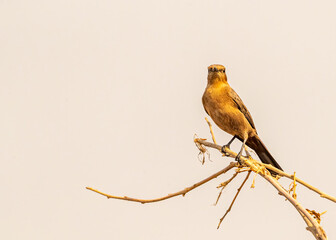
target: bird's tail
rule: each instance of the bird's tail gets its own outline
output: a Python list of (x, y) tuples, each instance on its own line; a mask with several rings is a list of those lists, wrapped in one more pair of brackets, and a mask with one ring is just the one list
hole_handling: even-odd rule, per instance
[[(266, 147), (258, 136), (255, 137), (249, 138), (246, 143), (247, 145), (255, 151), (262, 162), (266, 164), (270, 164), (278, 169), (284, 171), (269, 152)], [(270, 171), (273, 175), (277, 173)]]

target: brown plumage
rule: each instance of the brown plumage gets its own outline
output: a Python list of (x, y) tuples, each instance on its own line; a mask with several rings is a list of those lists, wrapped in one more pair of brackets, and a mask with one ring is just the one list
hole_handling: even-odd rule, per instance
[(279, 169), (282, 170), (282, 169), (269, 152), (261, 140), (258, 135), (251, 115), (237, 93), (228, 84), (224, 66), (215, 64), (208, 67), (208, 83), (202, 98), (203, 105), (206, 112), (221, 129), (234, 136), (232, 140), (225, 146), (229, 146), (236, 137), (243, 142), (241, 149), (238, 155), (239, 157), (242, 153), (243, 149), (245, 148), (245, 144), (255, 151), (263, 163), (270, 164)]

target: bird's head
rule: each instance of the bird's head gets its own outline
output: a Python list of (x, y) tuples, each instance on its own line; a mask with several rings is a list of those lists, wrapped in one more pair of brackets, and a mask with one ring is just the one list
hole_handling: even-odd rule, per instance
[(208, 67), (208, 82), (211, 83), (215, 82), (216, 81), (220, 81), (227, 82), (227, 79), (225, 71), (225, 67), (222, 65), (217, 64), (213, 64)]

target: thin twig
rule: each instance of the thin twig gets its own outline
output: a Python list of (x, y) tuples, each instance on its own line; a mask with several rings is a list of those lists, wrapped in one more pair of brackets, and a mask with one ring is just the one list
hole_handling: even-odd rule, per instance
[(235, 196), (233, 199), (233, 200), (230, 205), (223, 217), (221, 218), (217, 227), (217, 229), (219, 228), (226, 215), (230, 212), (234, 203), (242, 188), (249, 177), (251, 173), (251, 169), (246, 176), (240, 187), (239, 187)]
[(314, 187), (302, 180), (298, 178), (293, 174), (294, 175), (291, 175), (280, 170), (276, 168), (271, 165), (262, 163), (266, 168), (271, 170), (275, 172), (279, 175), (293, 180), (295, 179), (295, 181), (306, 187), (311, 190), (319, 194), (320, 196), (321, 197), (327, 199), (336, 203), (336, 198), (325, 193), (315, 187)]
[(239, 173), (241, 172), (237, 171), (236, 171), (231, 178), (224, 182), (220, 184), (217, 188), (221, 188), (220, 192), (219, 193), (216, 201), (214, 205), (217, 205), (218, 202), (224, 189), (238, 174)]
[(252, 183), (250, 188), (255, 188), (255, 181), (258, 174), (256, 172), (255, 175), (254, 175)]
[(289, 191), (287, 192), (291, 193), (293, 191), (292, 197), (295, 199), (297, 199), (296, 188), (297, 187), (296, 180), (296, 172), (294, 172), (294, 178), (293, 182), (289, 185)]
[(217, 177), (220, 175), (225, 173), (231, 169), (237, 166), (237, 162), (231, 162), (229, 165), (220, 171), (216, 173), (197, 183), (193, 184), (193, 185), (175, 193), (169, 194), (167, 196), (154, 199), (141, 199), (133, 198), (125, 196), (123, 197), (110, 195), (89, 187), (85, 187), (87, 189), (102, 195), (108, 198), (130, 201), (139, 202), (143, 204), (146, 203), (151, 203), (160, 201), (164, 200), (180, 195), (184, 196), (185, 194), (194, 189), (200, 186)]
[(213, 131), (212, 126), (210, 122), (207, 118), (206, 116), (205, 119), (209, 126), (210, 132), (212, 136), (212, 141), (213, 139), (214, 144), (218, 144), (217, 143), (215, 139)]

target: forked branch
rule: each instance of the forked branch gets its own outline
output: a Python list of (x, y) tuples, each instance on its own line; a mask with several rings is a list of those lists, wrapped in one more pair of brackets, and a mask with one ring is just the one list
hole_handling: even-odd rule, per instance
[[(320, 195), (320, 197), (327, 199), (336, 203), (336, 198), (325, 193), (313, 186), (300, 179), (295, 176), (295, 178), (296, 182), (297, 182)], [(258, 162), (259, 165), (263, 165), (266, 168), (271, 170), (275, 172), (280, 176), (281, 176), (294, 180), (294, 175), (289, 174), (282, 171), (269, 164), (265, 164), (260, 162)], [(221, 151), (222, 146), (209, 142), (203, 139), (198, 138), (194, 140), (196, 144), (200, 145), (203, 147), (204, 146), (216, 149), (220, 151)], [(237, 154), (229, 149), (225, 147), (225, 152), (231, 157), (235, 158)]]
[[(276, 178), (272, 177), (266, 169), (268, 166), (261, 163), (251, 158), (246, 158), (242, 156), (240, 160), (244, 166), (249, 167), (253, 171), (257, 173), (264, 178), (274, 186), (278, 191), (282, 195), (296, 208), (299, 213), (303, 218), (307, 225), (307, 230), (313, 234), (316, 239), (321, 240), (325, 240), (327, 239), (326, 235), (324, 231), (320, 225), (316, 220), (306, 209), (302, 207), (300, 203), (289, 194), (279, 183)], [(194, 139), (196, 145), (201, 147), (205, 146), (210, 147), (221, 151), (222, 146), (208, 142), (203, 139)], [(238, 154), (227, 148), (225, 148), (225, 152), (226, 156), (235, 158)], [(296, 181), (299, 182), (297, 178), (296, 177)], [(282, 172), (283, 171), (277, 170), (278, 171)]]
[[(295, 197), (295, 193), (291, 196), (290, 192), (281, 186), (277, 179), (271, 176), (271, 175), (267, 169), (269, 169), (281, 176), (294, 180), (293, 186), (295, 192), (296, 181), (311, 190), (317, 193), (322, 197), (332, 201), (336, 203), (336, 198), (329, 195), (312, 186), (293, 175), (288, 174), (270, 165), (259, 162), (251, 158), (247, 158), (242, 156), (240, 158), (241, 165), (235, 162), (231, 162), (227, 167), (212, 175), (182, 190), (163, 197), (152, 199), (141, 199), (124, 196), (125, 197), (110, 195), (99, 191), (90, 187), (85, 187), (87, 189), (109, 198), (142, 203), (151, 203), (161, 201), (181, 195), (184, 196), (190, 191), (202, 185), (234, 168), (237, 168), (235, 174), (228, 180), (220, 185), (221, 190), (218, 196), (216, 203), (217, 203), (225, 186), (229, 184), (239, 173), (247, 170), (241, 168), (243, 167), (247, 168), (248, 174), (238, 190), (230, 206), (223, 217), (220, 220), (218, 227), (219, 227), (224, 218), (230, 211), (240, 191), (250, 175), (251, 171), (256, 173), (268, 181), (271, 185), (275, 187), (279, 193), (287, 199), (297, 210), (307, 225), (307, 230), (311, 232), (317, 240), (326, 240), (327, 238), (325, 233), (319, 223), (320, 214), (302, 207)], [(222, 146), (216, 144), (216, 141), (212, 129), (211, 123), (206, 118), (214, 143), (208, 142), (204, 139), (196, 138), (193, 140), (203, 156), (203, 164), (204, 162), (204, 154), (209, 152), (205, 147), (213, 148), (222, 151)], [(238, 154), (225, 147), (225, 156), (235, 158)]]
[(242, 188), (246, 182), (249, 177), (251, 173), (251, 171), (249, 171), (241, 185), (238, 189), (236, 194), (234, 198), (226, 212), (222, 218), (221, 218), (217, 227), (217, 229), (219, 228), (222, 222), (228, 213), (230, 212), (233, 205)]

